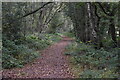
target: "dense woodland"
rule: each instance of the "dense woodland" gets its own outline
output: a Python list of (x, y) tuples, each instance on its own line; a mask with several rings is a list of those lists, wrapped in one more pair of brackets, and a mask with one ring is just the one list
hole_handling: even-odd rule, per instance
[(118, 70), (119, 65), (118, 61), (118, 55), (120, 52), (120, 16), (120, 6), (119, 2), (3, 2), (2, 5), (2, 60), (2, 67), (5, 69), (9, 69), (13, 68), (18, 67), (22, 68), (25, 64), (30, 63), (34, 60), (41, 56), (39, 55), (39, 51), (44, 49), (53, 44), (58, 42), (62, 40), (62, 36), (65, 36), (74, 39), (71, 42), (65, 49), (64, 55), (69, 56), (69, 60), (72, 71), (75, 75), (76, 77), (83, 78), (117, 78), (119, 73), (119, 68)]

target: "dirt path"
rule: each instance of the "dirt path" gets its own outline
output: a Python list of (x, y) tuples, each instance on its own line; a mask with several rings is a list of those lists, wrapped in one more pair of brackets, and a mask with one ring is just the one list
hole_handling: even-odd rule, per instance
[(23, 68), (17, 68), (9, 70), (3, 70), (3, 77), (6, 78), (74, 78), (74, 75), (71, 73), (67, 63), (68, 63), (66, 59), (66, 56), (63, 54), (64, 52), (65, 47), (69, 44), (71, 39), (69, 38), (64, 37), (63, 40), (59, 41), (61, 42), (56, 43), (53, 45), (42, 51), (42, 56), (43, 57), (39, 58), (32, 63), (30, 64), (25, 65)]

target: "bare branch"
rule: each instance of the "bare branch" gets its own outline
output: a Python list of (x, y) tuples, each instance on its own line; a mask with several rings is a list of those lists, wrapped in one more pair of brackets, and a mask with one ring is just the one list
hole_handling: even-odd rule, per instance
[(52, 16), (48, 21), (46, 24), (46, 25), (49, 24), (53, 17), (55, 16), (57, 12), (59, 12), (63, 4), (61, 4), (57, 10), (56, 8), (56, 10)]
[(44, 22), (45, 23), (48, 21), (48, 17), (49, 18), (54, 6), (54, 4), (49, 11), (49, 12)]

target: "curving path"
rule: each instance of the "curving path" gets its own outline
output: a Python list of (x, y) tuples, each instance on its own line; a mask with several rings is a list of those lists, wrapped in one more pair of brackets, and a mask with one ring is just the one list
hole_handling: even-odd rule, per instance
[(59, 41), (61, 42), (56, 43), (44, 50), (42, 52), (41, 58), (39, 58), (32, 63), (30, 64), (25, 65), (23, 68), (16, 68), (9, 70), (8, 69), (4, 70), (3, 71), (3, 78), (74, 78), (74, 75), (71, 73), (70, 68), (69, 69), (67, 62), (68, 64), (67, 57), (63, 54), (65, 49), (65, 48), (71, 41), (71, 39), (66, 37), (63, 37), (63, 40)]

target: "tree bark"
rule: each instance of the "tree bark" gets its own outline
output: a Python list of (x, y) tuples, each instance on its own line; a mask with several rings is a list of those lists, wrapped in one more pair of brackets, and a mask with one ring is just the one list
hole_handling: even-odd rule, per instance
[(97, 36), (95, 29), (96, 25), (95, 24), (95, 20), (94, 9), (91, 3), (87, 3), (87, 5), (88, 9), (87, 7), (89, 21), (89, 29), (90, 35), (90, 39), (92, 42), (96, 42)]
[(111, 25), (110, 23), (110, 32), (112, 39), (115, 43), (117, 42), (116, 37), (116, 31), (115, 33), (116, 29), (115, 31), (114, 19), (111, 18), (110, 21)]

